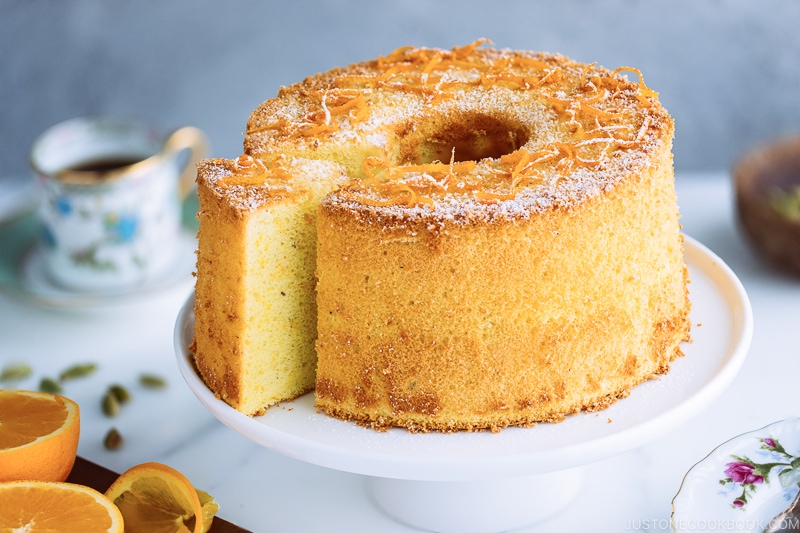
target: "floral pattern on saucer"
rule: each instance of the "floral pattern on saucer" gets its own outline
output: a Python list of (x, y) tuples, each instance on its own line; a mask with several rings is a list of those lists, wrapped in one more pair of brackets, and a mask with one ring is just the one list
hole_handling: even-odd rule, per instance
[(766, 452), (763, 462), (758, 462), (746, 456), (730, 456), (735, 460), (727, 463), (724, 473), (726, 477), (720, 480), (720, 484), (725, 485), (729, 483), (738, 484), (741, 488), (741, 493), (732, 501), (731, 505), (736, 508), (743, 508), (747, 505), (749, 497), (765, 483), (769, 483), (770, 475), (777, 474), (781, 488), (790, 488), (800, 485), (800, 454), (794, 455), (788, 453), (776, 438), (766, 437), (758, 440), (762, 443), (760, 449)]
[(800, 418), (789, 418), (737, 436), (721, 444), (688, 471), (672, 503), (671, 527), (674, 533), (705, 532), (716, 530), (762, 533), (775, 517), (788, 507), (800, 489)]

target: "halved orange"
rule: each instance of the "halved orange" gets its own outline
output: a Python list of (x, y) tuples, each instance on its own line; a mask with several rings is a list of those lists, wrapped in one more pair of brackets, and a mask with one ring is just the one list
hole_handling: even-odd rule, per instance
[(70, 483), (41, 481), (12, 481), (0, 483), (0, 531), (35, 533), (121, 533), (125, 531), (122, 515), (115, 505), (101, 493), (89, 487)]
[(119, 508), (124, 518), (127, 533), (205, 533), (209, 528), (219, 505), (206, 493), (199, 493), (182, 473), (164, 464), (151, 462), (134, 466), (119, 476), (106, 492), (106, 496)]
[(79, 404), (63, 396), (43, 392), (20, 390), (0, 390), (0, 481), (24, 480), (63, 481), (67, 479), (76, 459), (80, 430)]

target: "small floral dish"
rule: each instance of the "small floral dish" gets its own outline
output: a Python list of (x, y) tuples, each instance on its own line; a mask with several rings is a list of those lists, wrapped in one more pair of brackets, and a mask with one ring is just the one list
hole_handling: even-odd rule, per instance
[[(679, 491), (672, 503), (672, 531), (678, 533), (716, 530), (761, 533), (768, 527), (776, 516), (789, 506), (800, 489), (800, 418), (790, 418), (734, 438), (720, 445), (686, 474)], [(800, 524), (793, 525), (800, 530)]]
[(787, 272), (800, 276), (800, 134), (782, 138), (755, 148), (746, 153), (736, 164), (733, 169), (736, 209), (739, 223), (745, 235), (755, 250), (769, 262)]

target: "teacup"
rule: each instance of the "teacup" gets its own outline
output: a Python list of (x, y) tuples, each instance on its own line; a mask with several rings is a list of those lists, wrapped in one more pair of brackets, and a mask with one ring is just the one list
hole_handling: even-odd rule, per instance
[(194, 188), (196, 163), (206, 155), (208, 141), (202, 131), (192, 127), (181, 128), (166, 136), (151, 126), (138, 121), (111, 117), (81, 118), (64, 121), (46, 130), (32, 145), (30, 162), (42, 185), (42, 199), (39, 210), (42, 227), (40, 249), (45, 269), (52, 281), (68, 290), (87, 291), (132, 290), (164, 274), (174, 262), (178, 240), (181, 236), (182, 201)]

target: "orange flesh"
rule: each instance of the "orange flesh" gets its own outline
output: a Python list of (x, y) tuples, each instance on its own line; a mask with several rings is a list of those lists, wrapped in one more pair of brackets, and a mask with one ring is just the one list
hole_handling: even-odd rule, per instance
[(30, 480), (47, 481), (64, 481), (68, 476), (75, 461), (80, 433), (80, 418), (78, 405), (66, 397), (33, 391), (0, 390), (0, 481)]
[(67, 483), (23, 482), (2, 483), (0, 490), (0, 531), (20, 532), (103, 533), (114, 531), (123, 531), (122, 517), (110, 501), (105, 501), (101, 494), (96, 494), (93, 489)]
[(62, 426), (68, 415), (63, 405), (53, 402), (45, 402), (34, 399), (22, 400), (18, 399), (13, 401), (0, 395), (0, 423), (3, 427), (3, 431), (0, 431), (0, 449), (6, 449), (18, 447), (32, 442), (41, 436), (50, 434)]

